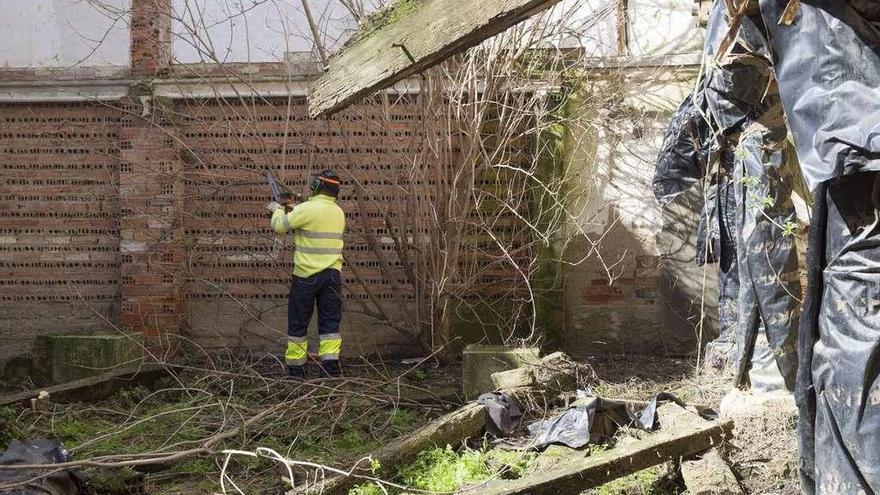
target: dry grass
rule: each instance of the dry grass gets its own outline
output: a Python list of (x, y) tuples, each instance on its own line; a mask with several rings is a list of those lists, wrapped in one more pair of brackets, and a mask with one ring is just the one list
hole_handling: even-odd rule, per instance
[(702, 368), (698, 371), (696, 367), (696, 360), (692, 358), (665, 358), (641, 356), (597, 356), (586, 359), (596, 373), (597, 381), (592, 391), (601, 397), (640, 400), (647, 400), (657, 393), (664, 392), (672, 393), (685, 402), (713, 407), (717, 407), (721, 399), (732, 386), (732, 376), (714, 370)]
[(737, 398), (736, 414), (731, 414), (736, 423), (734, 437), (728, 446), (727, 452), (732, 468), (742, 478), (741, 482), (747, 493), (758, 494), (794, 495), (801, 493), (797, 476), (797, 467), (798, 455), (796, 435), (797, 413), (789, 396), (788, 400), (776, 400), (753, 405), (750, 400)]
[[(761, 404), (748, 394), (742, 394), (733, 401), (736, 407), (734, 436), (723, 451), (746, 493), (758, 495), (793, 495), (801, 493), (797, 476), (797, 448), (796, 433), (797, 413), (790, 398)], [(669, 392), (688, 403), (710, 406), (719, 411), (722, 398), (732, 389), (732, 376), (709, 369), (696, 370), (695, 359), (660, 358), (637, 356), (602, 356), (587, 359), (597, 375), (593, 392), (602, 397), (646, 400), (659, 392)]]

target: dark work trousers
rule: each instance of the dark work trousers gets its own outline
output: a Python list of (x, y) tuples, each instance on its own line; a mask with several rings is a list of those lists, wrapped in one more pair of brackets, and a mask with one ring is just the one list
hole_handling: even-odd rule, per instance
[(338, 360), (341, 343), (341, 338), (339, 332), (342, 308), (341, 287), (341, 275), (339, 271), (333, 268), (329, 268), (305, 278), (294, 276), (292, 281), (288, 306), (288, 338), (291, 343), (301, 343), (304, 351), (308, 326), (315, 307), (317, 305), (319, 340), (319, 358), (323, 361), (333, 361)]

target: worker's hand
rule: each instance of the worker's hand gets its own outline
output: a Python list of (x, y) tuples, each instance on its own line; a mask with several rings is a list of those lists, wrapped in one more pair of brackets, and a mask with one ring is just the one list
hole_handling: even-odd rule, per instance
[(273, 201), (269, 203), (268, 203), (266, 207), (270, 212), (274, 212), (275, 210), (284, 208), (282, 205), (274, 201)]

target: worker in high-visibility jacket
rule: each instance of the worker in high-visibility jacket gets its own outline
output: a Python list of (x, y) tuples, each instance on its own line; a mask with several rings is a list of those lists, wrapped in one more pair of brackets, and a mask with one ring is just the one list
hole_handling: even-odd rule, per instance
[(345, 214), (337, 203), (341, 182), (332, 170), (325, 170), (310, 180), (311, 198), (290, 208), (293, 204), (292, 198), (283, 199), (284, 204), (270, 203), (269, 208), (272, 212), (271, 225), (276, 234), (286, 234), (292, 231), (295, 246), (293, 275), (288, 304), (288, 336), (285, 358), (289, 375), (296, 378), (306, 378), (307, 344), (307, 330), (315, 306), (317, 306), (319, 342), (318, 353), (323, 376), (339, 376), (341, 372), (339, 361), (342, 340), (339, 331), (342, 307), (341, 290), (341, 270), (343, 263), (343, 235), (345, 228)]

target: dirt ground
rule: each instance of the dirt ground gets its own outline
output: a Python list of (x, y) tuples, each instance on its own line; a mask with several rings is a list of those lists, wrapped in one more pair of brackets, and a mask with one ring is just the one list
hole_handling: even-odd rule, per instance
[[(136, 454), (166, 455), (190, 450), (268, 410), (268, 414), (212, 444), (202, 451), (167, 462), (122, 469), (80, 468), (89, 494), (141, 493), (182, 494), (222, 493), (220, 482), (225, 456), (218, 453), (225, 449), (248, 451), (267, 446), (285, 457), (345, 468), (385, 443), (456, 407), (462, 401), (459, 392), (460, 368), (456, 365), (437, 366), (429, 361), (417, 367), (399, 362), (373, 360), (347, 364), (345, 380), (317, 380), (301, 384), (281, 377), (283, 369), (275, 359), (225, 355), (194, 359), (171, 368), (175, 373), (152, 386), (124, 390), (107, 399), (93, 403), (55, 404), (48, 401), (36, 409), (0, 408), (0, 450), (13, 438), (51, 437), (61, 440), (76, 460)], [(696, 373), (693, 360), (632, 356), (605, 356), (586, 359), (595, 376), (589, 379), (588, 392), (607, 398), (648, 399), (658, 392), (669, 392), (689, 403), (716, 407), (730, 387), (728, 377), (714, 373)], [(798, 494), (795, 467), (794, 419), (788, 410), (773, 415), (749, 418), (737, 426), (736, 437), (721, 449), (748, 494)], [(586, 492), (594, 494), (672, 494), (685, 492), (676, 467), (670, 463), (646, 470)], [(245, 493), (284, 493), (277, 466), (268, 460), (233, 455), (224, 472)], [(490, 457), (434, 452), (444, 462), (491, 462)], [(236, 493), (226, 482), (228, 493)]]

